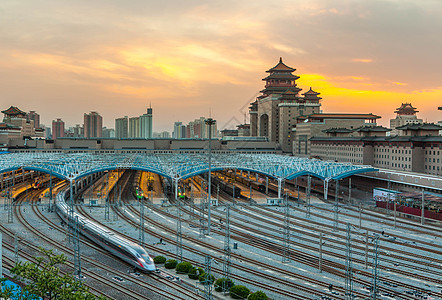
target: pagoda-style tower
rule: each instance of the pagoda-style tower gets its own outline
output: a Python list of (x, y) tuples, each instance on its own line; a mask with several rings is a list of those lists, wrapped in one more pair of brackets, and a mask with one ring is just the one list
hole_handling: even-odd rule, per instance
[(12, 119), (26, 119), (27, 117), (27, 113), (14, 106), (11, 106), (7, 109), (2, 111), (3, 114), (4, 112), (4, 117), (3, 122), (11, 122)]
[(296, 124), (296, 117), (302, 115), (307, 115), (320, 112), (320, 99), (319, 94), (311, 89), (301, 96), (299, 93), (302, 89), (297, 86), (296, 81), (300, 77), (293, 74), (297, 69), (287, 66), (280, 57), (279, 62), (272, 68), (266, 71), (269, 75), (261, 80), (266, 82), (264, 89), (259, 92), (263, 93), (253, 102), (249, 108), (250, 116), (250, 130), (251, 136), (258, 136), (267, 137), (269, 141), (277, 142), (284, 152), (291, 152), (292, 134), (292, 129)]
[(422, 124), (423, 120), (417, 118), (417, 113), (418, 111), (410, 104), (412, 103), (402, 103), (400, 107), (396, 109), (395, 113), (397, 114), (395, 119), (391, 119), (390, 122), (390, 127), (392, 130), (390, 134), (393, 135), (399, 135), (403, 132), (400, 131), (395, 128), (402, 126), (409, 124)]
[(296, 80), (301, 77), (292, 74), (296, 69), (290, 67), (283, 63), (282, 59), (281, 57), (278, 64), (265, 72), (270, 73), (270, 75), (261, 80), (266, 81), (265, 89), (261, 90), (262, 95), (258, 98), (264, 98), (272, 94), (282, 94), (288, 91), (290, 91), (297, 95), (301, 89), (297, 87)]
[(311, 87), (310, 88), (308, 92), (303, 93), (305, 102), (318, 103), (322, 98), (318, 96), (320, 93), (313, 91)]
[(415, 109), (417, 108), (412, 107), (411, 103), (402, 103), (402, 105), (398, 108), (396, 109), (395, 114), (396, 112), (398, 116), (411, 116), (416, 115), (417, 112), (420, 112)]

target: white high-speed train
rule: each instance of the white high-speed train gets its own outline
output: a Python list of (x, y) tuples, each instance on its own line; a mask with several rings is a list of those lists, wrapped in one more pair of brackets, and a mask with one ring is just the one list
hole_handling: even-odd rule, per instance
[[(130, 241), (123, 237), (108, 230), (104, 227), (86, 218), (75, 212), (73, 214), (74, 221), (78, 215), (78, 219), (80, 232), (82, 234), (103, 248), (119, 258), (127, 262), (138, 269), (144, 272), (154, 272), (156, 268), (153, 260), (143, 247), (135, 243)], [(66, 189), (57, 194), (56, 201), (57, 214), (69, 225), (68, 221), (71, 216), (69, 213), (70, 209), (65, 200), (68, 195), (69, 189)]]

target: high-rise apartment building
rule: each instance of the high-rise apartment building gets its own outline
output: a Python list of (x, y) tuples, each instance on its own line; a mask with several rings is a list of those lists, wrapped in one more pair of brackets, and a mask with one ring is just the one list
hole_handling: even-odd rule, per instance
[[(182, 122), (175, 122), (174, 126), (173, 137), (177, 139), (184, 138), (209, 138), (209, 125), (205, 124), (206, 119), (205, 117), (201, 117), (190, 122), (186, 125), (183, 125)], [(212, 125), (212, 138), (217, 138), (218, 136), (217, 123)]]
[(142, 115), (139, 117), (140, 137), (143, 138), (147, 139), (152, 138), (152, 134), (153, 130), (152, 125), (152, 120), (153, 116), (152, 112), (152, 108), (151, 107), (147, 109), (147, 113)]
[(72, 128), (73, 133), (73, 137), (78, 138), (80, 137), (84, 137), (84, 129), (80, 124), (76, 124), (75, 127)]
[(34, 128), (40, 128), (40, 115), (34, 111), (30, 111), (28, 114), (28, 118), (31, 122), (32, 119), (34, 126)]
[(129, 119), (129, 126), (128, 137), (131, 138), (140, 138), (140, 117), (132, 117), (130, 118)]
[(102, 136), (104, 138), (115, 138), (115, 130), (112, 128), (103, 127)]
[(102, 137), (102, 116), (100, 115), (96, 112), (92, 112), (89, 114), (84, 113), (84, 137), (87, 138), (93, 138)]
[(174, 125), (173, 138), (178, 139), (185, 138), (187, 137), (186, 132), (186, 125), (183, 125), (183, 123), (179, 121), (175, 122)]
[(160, 133), (160, 138), (170, 138), (170, 132), (166, 131), (164, 131)]
[(127, 139), (129, 136), (129, 120), (127, 116), (124, 117), (115, 119), (115, 137), (118, 139)]
[(52, 123), (52, 138), (55, 139), (66, 136), (65, 135), (65, 123), (59, 117), (57, 120), (53, 120)]

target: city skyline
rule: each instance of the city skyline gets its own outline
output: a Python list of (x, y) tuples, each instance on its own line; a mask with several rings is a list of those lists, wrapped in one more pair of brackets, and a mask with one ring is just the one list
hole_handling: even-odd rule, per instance
[(442, 90), (438, 74), (442, 63), (438, 58), (442, 45), (438, 29), (442, 22), (442, 4), (434, 1), (376, 1), (372, 2), (348, 1), (281, 1), (270, 6), (258, 1), (228, 1), (208, 3), (203, 1), (160, 3), (151, 3), (143, 1), (94, 3), (79, 1), (70, 4), (51, 1), (24, 4), (11, 1), (3, 1), (0, 6), (2, 12), (0, 36), (3, 42), (0, 51), (3, 57), (0, 87), (2, 91), (1, 102), (4, 108), (14, 105), (26, 111), (35, 110), (41, 115), (40, 123), (50, 126), (52, 119), (61, 118), (70, 126), (80, 123), (84, 112), (96, 111), (103, 115), (103, 126), (114, 127), (114, 120), (123, 115), (136, 115), (151, 103), (156, 115), (154, 131), (172, 131), (174, 121), (188, 122), (199, 116), (212, 114), (219, 122), (219, 128), (232, 127), (243, 121), (249, 103), (253, 101), (263, 87), (266, 69), (273, 67), (281, 56), (287, 64), (295, 68), (299, 86), (306, 92), (311, 87), (321, 94), (323, 112), (364, 112), (382, 116), (378, 123), (386, 126), (401, 103), (410, 102), (419, 109), (419, 117), (429, 122), (439, 122)]

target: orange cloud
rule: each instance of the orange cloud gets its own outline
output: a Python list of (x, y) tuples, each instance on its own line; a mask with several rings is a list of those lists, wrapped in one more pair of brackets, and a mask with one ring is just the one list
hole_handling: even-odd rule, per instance
[(442, 118), (441, 114), (437, 111), (437, 107), (440, 103), (440, 99), (442, 99), (442, 87), (434, 89), (414, 91), (408, 93), (402, 92), (397, 92), (388, 90), (356, 89), (349, 87), (341, 82), (336, 82), (332, 79), (319, 74), (302, 74), (298, 82), (301, 87), (306, 87), (311, 86), (316, 91), (321, 93), (322, 101), (322, 108), (324, 112), (355, 112), (372, 113), (383, 116), (379, 123), (385, 126), (389, 126), (389, 119), (394, 117), (394, 110), (403, 102), (411, 102), (420, 112), (420, 117), (425, 116), (429, 122), (436, 122)]
[(369, 63), (373, 62), (373, 60), (368, 58), (353, 58), (352, 61), (355, 62)]

